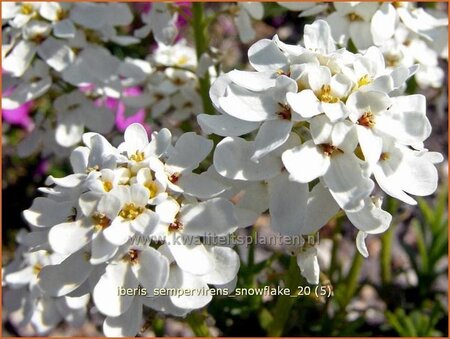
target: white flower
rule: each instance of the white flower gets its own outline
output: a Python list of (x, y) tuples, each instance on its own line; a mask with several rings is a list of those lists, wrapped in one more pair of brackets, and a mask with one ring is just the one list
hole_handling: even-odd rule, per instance
[(311, 119), (311, 129), (312, 139), (298, 147), (285, 151), (282, 157), (283, 163), (293, 180), (303, 183), (309, 182), (321, 176), (330, 192), (340, 207), (346, 210), (359, 208), (362, 200), (369, 195), (374, 186), (373, 182), (363, 174), (359, 160), (353, 152), (357, 144), (356, 133), (351, 124), (346, 121), (338, 122), (333, 125), (326, 116), (321, 115)]
[(178, 32), (176, 25), (177, 16), (176, 12), (173, 14), (169, 5), (165, 3), (152, 3), (152, 7), (149, 13), (142, 14), (142, 20), (145, 25), (134, 32), (135, 36), (141, 39), (147, 37), (152, 31), (154, 37), (157, 42), (167, 45), (171, 45), (175, 39)]
[(434, 152), (427, 152), (427, 150), (417, 151), (393, 141), (383, 144), (382, 152), (378, 162), (373, 168), (373, 174), (380, 188), (388, 194), (406, 203), (415, 205), (416, 201), (407, 194), (422, 196), (425, 196), (433, 193), (437, 189), (438, 174), (434, 164), (440, 163), (443, 159), (441, 154)]
[(356, 3), (333, 3), (336, 11), (327, 17), (326, 20), (329, 24), (334, 38), (340, 45), (346, 45), (350, 37), (358, 50), (363, 50), (373, 45), (371, 30), (371, 20), (379, 6), (379, 3)]
[[(100, 278), (93, 291), (93, 298), (97, 307), (101, 312), (109, 317), (114, 317), (123, 316), (127, 310), (134, 304), (135, 295), (120, 295), (119, 288), (134, 289), (139, 287), (146, 288), (149, 295), (153, 295), (154, 289), (165, 287), (169, 273), (169, 262), (166, 257), (151, 247), (131, 247), (117, 261), (113, 261), (107, 265), (105, 273)], [(135, 316), (139, 317), (142, 311)]]
[(314, 247), (310, 247), (301, 250), (297, 255), (297, 263), (300, 269), (301, 274), (304, 276), (309, 284), (319, 284), (320, 269), (317, 254), (317, 249)]
[(252, 26), (251, 19), (262, 20), (264, 13), (264, 8), (261, 3), (253, 2), (238, 2), (238, 12), (234, 19), (234, 21), (238, 30), (240, 40), (244, 43), (247, 43), (255, 39), (255, 32)]
[(236, 221), (231, 202), (221, 198), (210, 199), (204, 202), (196, 204), (186, 204), (181, 207), (174, 198), (169, 198), (155, 207), (156, 212), (160, 218), (160, 223), (152, 235), (159, 240), (164, 239), (172, 256), (182, 270), (194, 274), (204, 274), (208, 272), (212, 269), (214, 264), (204, 245), (194, 238), (202, 236), (207, 237), (214, 237), (229, 234), (236, 228)]
[(73, 92), (59, 96), (54, 103), (54, 107), (57, 113), (57, 126), (55, 132), (55, 136), (56, 140), (61, 146), (70, 147), (81, 141), (85, 126), (93, 131), (103, 133), (108, 133), (112, 129), (114, 122), (113, 114), (105, 108), (101, 107), (96, 107), (93, 102), (87, 99), (84, 94), (78, 91)]

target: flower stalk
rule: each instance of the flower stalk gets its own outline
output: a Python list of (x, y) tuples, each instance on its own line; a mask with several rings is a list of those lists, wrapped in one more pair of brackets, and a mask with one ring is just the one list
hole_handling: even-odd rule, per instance
[[(201, 56), (208, 51), (208, 40), (206, 32), (207, 25), (207, 21), (205, 17), (204, 8), (204, 3), (198, 2), (192, 4), (192, 25), (194, 33), (195, 46), (197, 58), (198, 63), (200, 63)], [(210, 76), (207, 70), (203, 76), (204, 77), (199, 77), (200, 94), (202, 99), (203, 105), (204, 113), (211, 114), (215, 114), (215, 110), (209, 97), (209, 91), (211, 84)]]

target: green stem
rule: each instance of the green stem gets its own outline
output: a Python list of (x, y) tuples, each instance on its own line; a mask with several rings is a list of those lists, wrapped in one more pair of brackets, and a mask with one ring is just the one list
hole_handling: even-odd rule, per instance
[[(394, 236), (394, 231), (396, 222), (395, 217), (390, 226), (386, 232), (381, 236), (381, 254), (380, 252), (381, 277), (383, 285), (387, 285), (391, 284), (392, 280), (391, 254), (392, 250), (392, 243)], [(395, 215), (398, 209), (398, 202), (394, 199), (388, 197), (387, 202), (386, 210), (393, 215)]]
[(211, 337), (211, 335), (209, 331), (209, 329), (204, 320), (204, 316), (198, 312), (191, 312), (186, 318), (187, 322), (191, 328), (194, 333), (195, 337)]
[(343, 312), (351, 300), (358, 287), (359, 280), (361, 268), (364, 261), (364, 257), (358, 252), (356, 252), (353, 259), (351, 267), (348, 274), (345, 285), (345, 292), (342, 305)]
[(394, 227), (391, 226), (381, 237), (381, 258), (380, 262), (381, 268), (381, 277), (383, 285), (387, 285), (391, 283), (392, 279), (391, 258), (391, 254), (392, 244), (394, 233)]
[[(192, 23), (194, 34), (195, 46), (196, 50), (197, 60), (199, 63), (202, 54), (208, 51), (208, 40), (206, 32), (207, 24), (204, 13), (204, 3), (200, 2), (193, 2), (192, 5)], [(215, 110), (210, 99), (209, 94), (209, 90), (211, 85), (210, 80), (210, 76), (208, 71), (206, 71), (203, 77), (199, 78), (200, 94), (202, 98), (203, 104), (204, 113), (211, 114), (215, 114)]]
[(279, 296), (273, 312), (274, 317), (269, 327), (268, 332), (268, 336), (273, 337), (280, 337), (283, 333), (286, 323), (289, 318), (291, 309), (297, 299), (294, 296), (294, 295), (300, 282), (300, 272), (296, 261), (296, 257), (292, 256), (290, 260), (289, 270), (285, 280), (285, 286), (289, 288), (291, 292), (292, 297), (284, 295)]

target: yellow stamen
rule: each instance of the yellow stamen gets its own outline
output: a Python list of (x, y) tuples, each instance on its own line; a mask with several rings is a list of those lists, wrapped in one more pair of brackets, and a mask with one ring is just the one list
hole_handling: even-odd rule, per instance
[(319, 94), (318, 95), (319, 100), (326, 103), (335, 103), (339, 102), (339, 98), (336, 97), (331, 94), (331, 89), (330, 85), (323, 85), (320, 90)]
[(347, 17), (349, 21), (354, 22), (359, 21), (363, 21), (363, 18), (361, 16), (354, 12), (350, 12), (352, 13), (347, 14)]
[(359, 79), (357, 84), (358, 88), (359, 88), (366, 85), (370, 84), (372, 81), (372, 80), (368, 74), (367, 74), (363, 76)]
[(389, 159), (390, 158), (390, 154), (386, 152), (383, 152), (380, 157), (380, 161), (384, 161)]
[(107, 192), (111, 191), (113, 187), (113, 184), (109, 181), (104, 181), (103, 184), (103, 189)]
[(110, 226), (111, 224), (111, 220), (104, 214), (99, 212), (95, 212), (92, 217), (92, 219), (94, 223), (94, 228), (97, 230), (102, 230)]
[(125, 205), (119, 213), (120, 214), (118, 215), (127, 220), (133, 220), (137, 218), (144, 210), (144, 208), (136, 205), (137, 204), (131, 203), (127, 203), (129, 204), (125, 204)]
[(140, 162), (144, 160), (145, 158), (144, 152), (142, 152), (136, 151), (134, 155), (133, 153), (130, 157), (130, 160), (132, 160), (136, 162)]

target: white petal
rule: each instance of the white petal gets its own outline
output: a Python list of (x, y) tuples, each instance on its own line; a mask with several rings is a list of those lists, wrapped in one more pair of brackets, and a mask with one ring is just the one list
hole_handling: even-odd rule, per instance
[(424, 157), (409, 155), (411, 156), (405, 156), (400, 166), (395, 174), (396, 179), (406, 193), (421, 196), (426, 196), (434, 193), (437, 188), (438, 180), (438, 173), (436, 167)]
[(178, 266), (184, 271), (197, 275), (201, 275), (205, 274), (209, 272), (213, 269), (214, 265), (213, 259), (211, 255), (202, 244), (188, 244), (189, 239), (181, 239), (168, 242), (166, 242)]
[(132, 227), (133, 230), (139, 233), (146, 235), (148, 235), (152, 233), (159, 222), (159, 215), (154, 212), (148, 209), (145, 209), (143, 213), (142, 213), (131, 223)]
[(251, 17), (257, 20), (261, 20), (263, 18), (264, 12), (264, 8), (262, 4), (263, 3), (253, 2), (243, 2), (239, 4), (251, 15)]
[(311, 247), (301, 252), (297, 256), (297, 263), (300, 269), (302, 276), (306, 278), (306, 279), (309, 284), (318, 284), (319, 282), (320, 269), (317, 256), (317, 250), (315, 247)]
[(111, 337), (135, 337), (138, 333), (141, 327), (142, 317), (142, 302), (135, 300), (127, 311), (117, 317), (106, 317), (106, 318), (103, 324), (103, 332), (106, 336)]
[(255, 149), (251, 158), (251, 160), (256, 161), (262, 158), (285, 143), (289, 136), (289, 134), (292, 128), (293, 124), (290, 120), (282, 119), (273, 120), (264, 122), (261, 126), (259, 130), (255, 139), (254, 146)]
[(274, 72), (287, 66), (288, 62), (287, 58), (280, 50), (273, 40), (266, 39), (262, 39), (255, 43), (249, 48), (248, 52), (249, 62), (257, 72), (271, 71)]
[(403, 191), (401, 186), (396, 177), (392, 175), (392, 170), (397, 168), (398, 164), (391, 165), (392, 161), (392, 155), (391, 159), (384, 161), (378, 166), (374, 166), (373, 173), (377, 182), (381, 189), (389, 195), (398, 199), (408, 204), (415, 205), (418, 203)]
[(370, 24), (366, 22), (360, 22), (352, 22), (349, 27), (349, 34), (355, 46), (360, 50), (364, 50), (370, 47), (373, 43), (372, 37), (370, 29)]
[(113, 220), (111, 225), (104, 230), (103, 233), (107, 241), (118, 246), (120, 246), (126, 243), (134, 233), (131, 227), (130, 222), (126, 221), (121, 221), (119, 217)]
[(323, 175), (327, 171), (330, 164), (330, 159), (323, 154), (314, 143), (311, 139), (302, 145), (286, 151), (282, 154), (282, 160), (285, 167), (290, 174), (292, 179), (301, 183), (307, 183)]
[(373, 16), (371, 22), (371, 32), (373, 39), (375, 45), (380, 45), (382, 44), (393, 36), (395, 31), (396, 17), (396, 11), (394, 7), (389, 3), (383, 3)]
[(362, 153), (363, 151), (365, 161), (372, 165), (377, 163), (380, 158), (382, 152), (382, 148), (383, 140), (381, 137), (377, 136), (369, 129), (365, 127), (361, 126), (357, 126), (357, 131), (359, 143), (361, 147)]
[(72, 212), (71, 210), (72, 206), (72, 202), (58, 202), (47, 198), (39, 197), (34, 200), (32, 206), (28, 209), (23, 212), (23, 215), (26, 221), (32, 225), (38, 227), (49, 227), (66, 221), (68, 217)]
[(40, 272), (38, 278), (38, 285), (44, 293), (50, 296), (55, 296), (57, 297), (65, 295), (73, 291), (77, 288), (88, 278), (92, 271), (93, 267), (87, 258), (84, 250), (81, 250), (72, 254), (59, 264), (57, 265), (48, 265), (43, 267)]
[(183, 189), (184, 193), (202, 199), (211, 198), (218, 195), (223, 192), (227, 189), (227, 187), (215, 180), (211, 178), (205, 173), (199, 174), (191, 173), (186, 175), (182, 175), (177, 182), (177, 185)]
[(282, 234), (291, 236), (296, 235), (303, 234), (304, 219), (306, 214), (306, 209), (308, 197), (308, 185), (290, 181), (287, 173), (283, 173), (270, 181), (269, 182), (269, 192), (270, 202), (269, 206), (271, 219), (271, 227), (276, 231)]
[(340, 207), (346, 210), (351, 210), (360, 208), (362, 199), (367, 198), (374, 188), (373, 181), (365, 177), (364, 177), (356, 156), (352, 155), (344, 155), (340, 154), (332, 157), (331, 163), (327, 171), (324, 175), (325, 182), (334, 198)]
[(208, 286), (201, 278), (184, 271), (176, 266), (172, 266), (171, 268), (169, 280), (168, 284), (168, 288), (188, 290), (192, 291), (190, 296), (185, 295), (181, 296), (171, 296), (170, 298), (173, 304), (177, 307), (185, 309), (197, 309), (202, 307), (209, 303), (212, 299), (211, 293), (208, 293)]
[(120, 288), (133, 289), (138, 286), (138, 282), (131, 270), (129, 263), (122, 261), (118, 261), (108, 265), (104, 274), (103, 274), (93, 290), (93, 299), (96, 306), (102, 314), (112, 317), (116, 317), (121, 315), (129, 309), (132, 304), (135, 297), (134, 295), (119, 295)]
[(25, 72), (28, 68), (35, 54), (36, 50), (36, 46), (33, 42), (21, 40), (8, 55), (2, 62), (2, 67), (4, 71), (11, 74), (15, 77), (21, 77)]
[(226, 284), (233, 280), (236, 276), (239, 270), (240, 262), (238, 254), (231, 248), (225, 247), (213, 246), (211, 247), (207, 247), (208, 252), (210, 252), (214, 262), (214, 269), (206, 274), (202, 276), (202, 280), (209, 284), (220, 285)]
[(178, 172), (188, 171), (197, 168), (201, 161), (205, 159), (211, 151), (213, 146), (213, 142), (207, 139), (192, 132), (189, 132), (182, 135), (177, 141), (174, 148), (166, 162), (166, 166), (170, 166)]
[(84, 130), (84, 118), (80, 115), (73, 112), (62, 112), (58, 115), (58, 119), (57, 126), (55, 132), (55, 138), (59, 145), (65, 147), (69, 147), (73, 146), (81, 141)]
[(227, 137), (218, 144), (214, 153), (214, 166), (218, 173), (227, 178), (239, 180), (264, 180), (275, 176), (281, 172), (282, 166), (281, 161), (278, 159), (269, 155), (261, 159), (259, 163), (256, 163), (250, 160), (253, 150), (253, 144), (241, 138), (236, 137), (232, 138)]
[(153, 297), (154, 289), (165, 287), (169, 276), (169, 263), (168, 259), (156, 250), (150, 247), (147, 247), (139, 252), (138, 261), (136, 264), (132, 265), (132, 269), (140, 284), (147, 289), (147, 295)]
[[(149, 142), (147, 132), (141, 124), (137, 123), (133, 123), (125, 129), (124, 136), (125, 144), (123, 144), (123, 150), (127, 151), (128, 155), (134, 154), (137, 151), (142, 151), (147, 146)], [(119, 151), (121, 148), (119, 145)]]
[(252, 26), (251, 18), (250, 17), (246, 11), (241, 9), (236, 17), (234, 17), (234, 21), (238, 30), (240, 40), (244, 43), (248, 43), (255, 39), (255, 32)]
[(53, 31), (54, 36), (60, 38), (67, 39), (71, 39), (76, 37), (76, 28), (72, 21), (68, 19), (65, 19), (54, 24)]
[(331, 33), (333, 37), (338, 44), (343, 45), (347, 42), (348, 38), (348, 31), (349, 25), (347, 20), (341, 15), (337, 12), (333, 12), (333, 13), (329, 15), (326, 19), (331, 29)]
[(305, 25), (304, 32), (304, 41), (305, 47), (316, 52), (326, 54), (333, 52), (336, 49), (334, 41), (331, 35), (330, 25), (325, 20), (316, 20), (313, 24)]
[(367, 258), (369, 255), (365, 241), (366, 238), (368, 234), (362, 231), (359, 231), (356, 238), (356, 245), (359, 252), (363, 257)]
[(364, 205), (362, 209), (356, 212), (346, 212), (347, 216), (354, 226), (360, 230), (368, 234), (377, 234), (386, 231), (392, 221), (392, 217), (389, 213), (385, 211), (380, 208), (376, 207), (371, 198), (364, 199)]
[[(320, 102), (312, 90), (307, 89), (297, 93), (287, 93), (286, 96), (287, 101), (292, 110), (300, 116), (300, 118), (310, 118), (319, 114), (322, 113), (320, 107)], [(293, 116), (293, 120), (300, 120), (300, 119)]]
[(306, 210), (306, 215), (304, 219), (304, 225), (302, 230), (302, 234), (311, 234), (317, 231), (329, 221), (339, 211), (339, 207), (330, 193), (328, 189), (323, 186), (321, 182), (317, 183), (309, 194)]
[(93, 232), (92, 228), (81, 220), (78, 220), (74, 222), (68, 222), (59, 224), (52, 227), (49, 233), (48, 238), (49, 243), (53, 250), (58, 253), (65, 254), (70, 254), (75, 252), (82, 248), (86, 243), (90, 241)]
[(348, 111), (346, 105), (345, 105), (340, 101), (336, 103), (322, 103), (321, 105), (324, 112), (330, 120), (331, 122), (335, 122), (339, 120), (341, 120), (347, 117), (349, 112)]
[(276, 82), (276, 77), (274, 71), (258, 72), (241, 71), (235, 69), (227, 74), (230, 80), (237, 85), (250, 90), (255, 91), (263, 91), (275, 86)]
[(117, 253), (118, 247), (105, 239), (103, 232), (98, 232), (93, 235), (91, 246), (91, 252), (90, 263), (93, 265), (97, 265), (105, 262), (113, 257)]
[(258, 128), (259, 126), (259, 122), (255, 122), (245, 121), (225, 114), (219, 115), (199, 114), (197, 117), (197, 121), (201, 128), (204, 133), (209, 134), (214, 134), (225, 137), (228, 136), (238, 136), (249, 133)]
[(213, 198), (201, 203), (186, 205), (180, 210), (180, 220), (184, 227), (184, 232), (186, 235), (199, 236), (206, 236), (204, 235), (216, 236), (228, 234), (234, 230), (237, 224), (236, 218), (234, 214), (233, 205), (230, 201), (222, 198)]
[(275, 114), (280, 108), (278, 104), (269, 93), (272, 93), (270, 91), (260, 92), (252, 92), (244, 88), (242, 88), (234, 84), (230, 84), (227, 90), (227, 96), (219, 98), (220, 107), (228, 114), (239, 119), (252, 122), (258, 122), (270, 119), (274, 119), (276, 116)]
[(169, 147), (171, 142), (171, 133), (168, 129), (164, 128), (159, 131), (159, 133), (153, 132), (152, 134), (152, 138), (148, 147), (147, 150), (149, 154), (158, 157), (165, 153)]
[(71, 48), (66, 44), (59, 40), (52, 37), (48, 37), (43, 43), (39, 45), (37, 52), (40, 57), (45, 60), (48, 65), (58, 72), (62, 71), (69, 65), (74, 62), (75, 55)]

